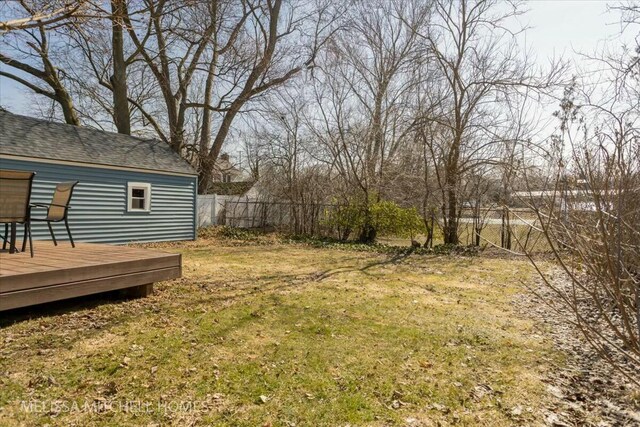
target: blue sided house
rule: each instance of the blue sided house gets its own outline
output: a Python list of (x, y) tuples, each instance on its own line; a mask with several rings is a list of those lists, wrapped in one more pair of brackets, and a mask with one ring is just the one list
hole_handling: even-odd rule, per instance
[[(36, 171), (30, 203), (50, 204), (56, 183), (68, 181), (80, 181), (73, 191), (68, 218), (75, 242), (119, 243), (193, 240), (196, 236), (196, 214), (197, 174), (191, 165), (170, 149), (166, 143), (153, 139), (146, 139), (38, 119), (0, 111), (0, 169)], [(45, 221), (33, 223), (33, 239), (51, 240)], [(54, 231), (60, 241), (67, 237), (63, 223), (53, 223)], [(37, 216), (35, 209), (32, 216)]]

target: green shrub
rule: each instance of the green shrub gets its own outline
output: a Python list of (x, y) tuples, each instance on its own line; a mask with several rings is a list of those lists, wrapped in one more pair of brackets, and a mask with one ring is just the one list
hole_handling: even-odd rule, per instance
[(325, 211), (325, 220), (323, 221), (323, 225), (336, 230), (340, 240), (347, 241), (352, 231), (360, 229), (364, 223), (364, 217), (362, 207), (356, 203), (352, 202), (346, 205), (340, 205), (333, 209)]
[(374, 230), (373, 235), (382, 235), (413, 238), (417, 234), (425, 232), (424, 223), (416, 208), (403, 208), (391, 201), (381, 201), (365, 203), (364, 201), (355, 199), (344, 205), (338, 207), (331, 211), (326, 213), (326, 219), (324, 225), (335, 229), (342, 240), (347, 240), (351, 233), (361, 234), (368, 229)]
[(412, 238), (417, 234), (425, 232), (424, 222), (418, 212), (415, 208), (402, 208), (395, 203), (390, 201), (381, 201), (370, 205), (370, 212), (372, 225), (379, 234), (401, 237), (408, 237)]

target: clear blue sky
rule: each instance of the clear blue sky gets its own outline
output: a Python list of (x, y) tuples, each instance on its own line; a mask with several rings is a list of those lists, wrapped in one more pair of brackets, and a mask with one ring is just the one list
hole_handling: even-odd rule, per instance
[[(607, 2), (595, 0), (588, 1), (582, 0), (536, 0), (525, 3), (530, 12), (520, 18), (522, 23), (529, 24), (532, 28), (527, 32), (526, 39), (527, 44), (540, 61), (544, 62), (550, 57), (562, 55), (568, 59), (577, 58), (573, 51), (592, 52), (597, 46), (602, 47), (604, 43), (611, 44), (614, 48), (622, 42), (619, 38), (620, 27), (617, 12), (607, 13)], [(0, 77), (0, 104), (14, 112), (29, 115), (33, 97), (29, 91), (18, 84), (6, 78)], [(627, 41), (631, 41), (633, 35), (627, 35)]]

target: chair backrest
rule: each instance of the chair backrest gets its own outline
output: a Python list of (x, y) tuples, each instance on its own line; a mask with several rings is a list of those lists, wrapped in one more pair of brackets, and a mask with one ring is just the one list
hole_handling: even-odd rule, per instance
[(58, 221), (63, 219), (66, 217), (69, 205), (75, 185), (77, 185), (79, 181), (73, 181), (71, 182), (62, 182), (57, 184), (52, 200), (51, 204), (48, 210), (47, 220), (52, 221)]
[(8, 170), (0, 170), (0, 223), (5, 223), (12, 222), (23, 223), (27, 220), (29, 213), (29, 206), (33, 179), (36, 172)]

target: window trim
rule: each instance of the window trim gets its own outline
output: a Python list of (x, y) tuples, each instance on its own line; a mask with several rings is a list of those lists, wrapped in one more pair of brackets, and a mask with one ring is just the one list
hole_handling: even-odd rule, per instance
[[(127, 212), (147, 212), (147, 213), (151, 211), (151, 183), (131, 182), (127, 182)], [(133, 201), (132, 192), (135, 189), (141, 189), (145, 191), (145, 195), (144, 199), (145, 203), (145, 209), (138, 209), (132, 207), (132, 199)]]

